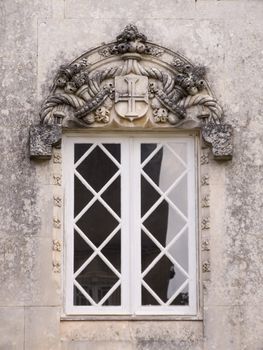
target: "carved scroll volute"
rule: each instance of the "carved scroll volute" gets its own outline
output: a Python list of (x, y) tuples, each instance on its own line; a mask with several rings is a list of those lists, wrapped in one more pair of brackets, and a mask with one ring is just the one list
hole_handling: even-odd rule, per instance
[(41, 124), (31, 128), (30, 139), (30, 153), (32, 158), (51, 158), (51, 147), (59, 142), (62, 128), (98, 128), (107, 130), (128, 129), (183, 129), (199, 128), (206, 143), (211, 146), (215, 159), (230, 159), (232, 155), (232, 126), (223, 123), (223, 111), (219, 104), (212, 94), (205, 79), (205, 69), (199, 66), (195, 66), (179, 54), (170, 51), (148, 42), (146, 36), (138, 31), (134, 25), (128, 25), (118, 37), (115, 42), (90, 51), (70, 64), (60, 67), (54, 82), (51, 92), (43, 104), (40, 113)]

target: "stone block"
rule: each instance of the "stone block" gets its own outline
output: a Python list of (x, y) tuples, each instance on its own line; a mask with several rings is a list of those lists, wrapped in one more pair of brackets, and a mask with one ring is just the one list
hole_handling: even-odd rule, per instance
[(107, 2), (100, 0), (95, 2), (91, 0), (87, 1), (83, 0), (67, 0), (65, 4), (65, 12), (66, 18), (95, 18), (104, 20), (109, 18), (116, 19), (126, 19), (134, 21), (135, 20), (149, 18), (190, 18), (194, 16), (195, 6), (195, 0), (179, 0), (175, 1), (171, 0), (166, 0), (165, 6), (161, 7), (158, 0), (153, 0), (149, 3), (145, 1), (138, 1), (138, 0), (131, 2), (127, 0), (114, 0)]
[(240, 343), (241, 339), (240, 334), (240, 320), (241, 312), (240, 307), (236, 306), (232, 306), (226, 307), (218, 306), (216, 307), (205, 307), (204, 312), (204, 331), (205, 343), (204, 350), (224, 350), (228, 349), (235, 350), (240, 350)]
[(59, 322), (60, 312), (60, 308), (52, 307), (27, 307), (25, 310), (25, 349), (30, 350), (60, 350)]
[(19, 350), (24, 349), (24, 307), (0, 307), (0, 318), (1, 322), (0, 331), (0, 350)]

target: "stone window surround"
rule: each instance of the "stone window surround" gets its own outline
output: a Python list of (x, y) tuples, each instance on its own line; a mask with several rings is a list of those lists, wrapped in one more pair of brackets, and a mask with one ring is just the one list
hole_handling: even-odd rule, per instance
[[(202, 299), (203, 288), (210, 275), (210, 267), (209, 256), (210, 246), (209, 242), (210, 232), (209, 203), (209, 162), (212, 157), (208, 147), (212, 147), (213, 158), (220, 160), (228, 160), (232, 158), (232, 126), (224, 123), (222, 117), (217, 123), (205, 122), (207, 114), (205, 114), (204, 119), (198, 124), (180, 127), (175, 123), (168, 126), (171, 132), (172, 127), (175, 132), (181, 132), (185, 130), (189, 130), (200, 135), (201, 142), (199, 161), (200, 166), (199, 173), (199, 224), (200, 274), (200, 281), (199, 310), (196, 316), (139, 316), (135, 319), (158, 319), (162, 320), (177, 319), (185, 319), (198, 320), (202, 319)], [(75, 130), (80, 131), (79, 127), (64, 125), (60, 122), (64, 117), (64, 111), (62, 110), (60, 121), (46, 120), (43, 117), (43, 110), (50, 102), (49, 98), (55, 98), (55, 90), (53, 89), (50, 96), (44, 104), (41, 110), (41, 123), (31, 127), (30, 134), (30, 157), (33, 159), (52, 159), (53, 165), (54, 196), (53, 239), (53, 273), (61, 273), (63, 262), (63, 209), (62, 180), (61, 164), (62, 160), (60, 145), (62, 133)], [(126, 44), (125, 53), (129, 53), (134, 43), (125, 37), (125, 31), (117, 38), (117, 52), (110, 51), (116, 48), (116, 44), (114, 43), (95, 49), (97, 55), (104, 59), (108, 59), (108, 55), (123, 55), (123, 51), (119, 52), (121, 46), (121, 51), (123, 48), (122, 43)], [(61, 319), (71, 320), (106, 319), (134, 319), (134, 317), (126, 316), (67, 316), (62, 313)], [(139, 37), (139, 42), (147, 43), (149, 52), (154, 58), (162, 56), (164, 51), (171, 53), (170, 51), (159, 46), (142, 40)], [(93, 125), (88, 125), (88, 129), (83, 129), (83, 125), (80, 125), (82, 133), (96, 132), (98, 118)], [(108, 130), (120, 132), (124, 128), (121, 126), (111, 126)], [(166, 132), (162, 127), (163, 125), (156, 121), (155, 130)], [(177, 58), (186, 60), (181, 56), (172, 52), (175, 62)], [(61, 70), (55, 79), (55, 83), (60, 77)], [(125, 30), (130, 30), (135, 30), (129, 25)], [(94, 53), (94, 49), (86, 54)], [(213, 102), (218, 103), (213, 96)], [(71, 65), (67, 66), (70, 72)], [(212, 95), (210, 88), (208, 93)], [(142, 54), (137, 52), (131, 54)]]

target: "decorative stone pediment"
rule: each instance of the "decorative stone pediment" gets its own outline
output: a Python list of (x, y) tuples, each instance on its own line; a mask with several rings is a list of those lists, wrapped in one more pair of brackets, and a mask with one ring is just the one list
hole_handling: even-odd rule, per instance
[(60, 67), (56, 77), (50, 94), (44, 102), (40, 112), (40, 125), (31, 127), (30, 153), (32, 158), (49, 158), (51, 154), (51, 146), (59, 142), (62, 128), (89, 128), (111, 130), (128, 130), (192, 129), (199, 128), (205, 142), (211, 145), (214, 156), (219, 159), (230, 159), (232, 155), (232, 126), (223, 122), (223, 111), (216, 99), (213, 95), (205, 78), (205, 68), (191, 64), (187, 59), (176, 53), (149, 42), (144, 34), (140, 33), (135, 25), (128, 25), (117, 38), (116, 42), (108, 44), (87, 52), (71, 64)]

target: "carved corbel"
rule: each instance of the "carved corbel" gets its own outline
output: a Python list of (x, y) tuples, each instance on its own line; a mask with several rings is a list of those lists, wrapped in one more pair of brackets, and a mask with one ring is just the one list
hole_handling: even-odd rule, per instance
[(233, 131), (233, 127), (229, 124), (216, 124), (208, 123), (201, 128), (203, 138), (207, 144), (211, 146), (213, 155), (215, 159), (223, 160), (227, 160), (232, 159), (233, 151), (232, 141)]
[(40, 124), (40, 125), (31, 126), (30, 131), (30, 158), (35, 159), (50, 159), (52, 155), (52, 147), (60, 144), (61, 141), (62, 131), (61, 125), (57, 125), (53, 124), (53, 125)]

